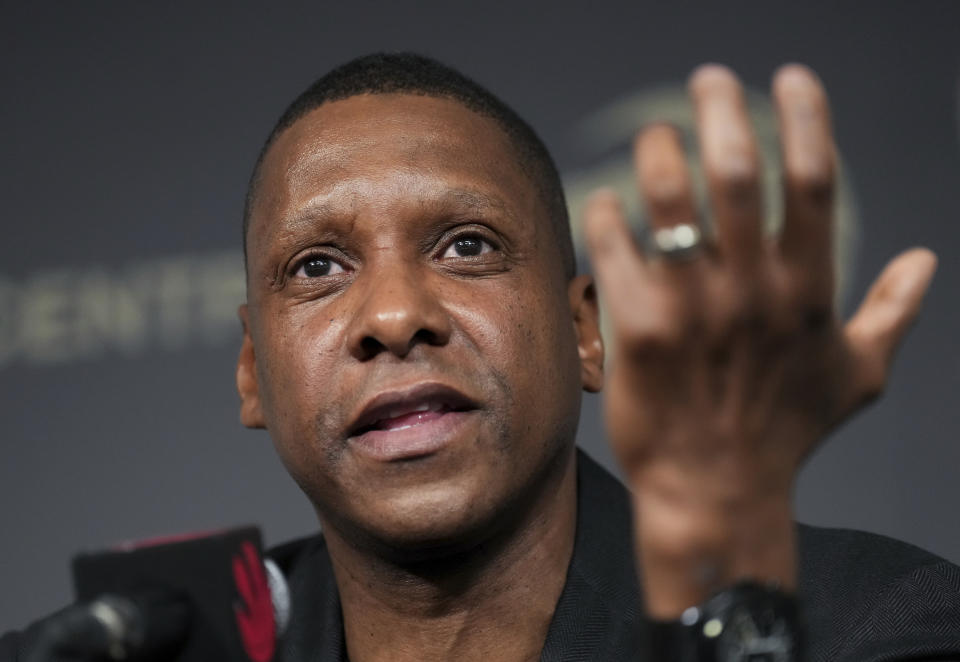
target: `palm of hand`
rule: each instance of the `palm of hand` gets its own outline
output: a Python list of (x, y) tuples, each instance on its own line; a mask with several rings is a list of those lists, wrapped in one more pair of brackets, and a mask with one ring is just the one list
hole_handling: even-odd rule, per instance
[[(703, 66), (691, 77), (691, 88), (715, 228), (714, 237), (683, 261), (642, 251), (634, 243), (617, 196), (605, 190), (594, 195), (586, 211), (587, 238), (600, 290), (612, 320), (617, 356), (606, 390), (607, 421), (611, 442), (637, 496), (638, 543), (648, 539), (657, 514), (651, 516), (651, 503), (669, 504), (669, 512), (729, 513), (735, 518), (773, 501), (778, 519), (789, 519), (791, 490), (801, 463), (831, 427), (882, 391), (895, 348), (916, 315), (935, 268), (936, 258), (926, 249), (912, 249), (894, 259), (876, 281), (856, 315), (844, 326), (834, 313), (831, 238), (835, 157), (826, 95), (812, 71), (795, 65), (783, 68), (774, 79), (774, 97), (779, 116), (784, 159), (785, 228), (779, 237), (763, 236), (759, 160), (740, 84), (729, 70), (716, 66)], [(669, 126), (657, 125), (642, 131), (635, 146), (639, 188), (646, 201), (653, 231), (693, 222), (697, 217), (688, 168), (678, 134)], [(679, 549), (685, 536), (675, 516), (666, 527)]]

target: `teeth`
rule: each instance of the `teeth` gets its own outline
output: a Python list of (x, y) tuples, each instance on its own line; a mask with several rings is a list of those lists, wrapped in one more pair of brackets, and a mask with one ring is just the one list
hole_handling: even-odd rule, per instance
[(390, 410), (384, 418), (388, 419), (395, 418), (413, 413), (417, 413), (430, 410), (435, 411), (439, 410), (440, 406), (439, 404), (434, 405), (429, 403), (425, 403), (413, 408), (399, 408), (392, 410)]

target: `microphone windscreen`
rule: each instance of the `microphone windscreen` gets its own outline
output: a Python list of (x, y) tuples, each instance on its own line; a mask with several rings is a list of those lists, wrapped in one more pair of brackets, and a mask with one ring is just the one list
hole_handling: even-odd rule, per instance
[[(164, 592), (186, 599), (191, 607), (190, 627), (182, 647), (175, 658), (176, 662), (273, 662), (277, 646), (276, 614), (282, 613), (283, 604), (274, 608), (269, 581), (282, 582), (282, 576), (269, 579), (263, 563), (261, 536), (256, 528), (248, 527), (210, 534), (183, 536), (125, 544), (109, 550), (77, 555), (73, 561), (73, 575), (77, 601), (91, 601), (103, 594), (135, 596), (153, 592)], [(151, 632), (164, 631), (165, 623), (151, 622), (164, 616), (148, 613), (143, 615), (148, 647), (137, 659), (149, 660), (164, 646), (149, 642)], [(160, 654), (170, 660), (169, 649)]]

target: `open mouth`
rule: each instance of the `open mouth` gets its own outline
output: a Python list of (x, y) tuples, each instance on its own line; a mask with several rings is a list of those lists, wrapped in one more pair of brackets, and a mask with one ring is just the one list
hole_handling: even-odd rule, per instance
[(371, 423), (360, 427), (354, 432), (354, 436), (359, 436), (371, 431), (379, 430), (400, 431), (438, 419), (445, 414), (452, 411), (465, 411), (455, 409), (446, 403), (438, 402), (425, 402), (412, 408), (399, 407), (384, 413), (382, 417)]
[(452, 387), (435, 383), (424, 383), (405, 389), (383, 392), (368, 402), (349, 429), (348, 437), (356, 447), (383, 460), (408, 458), (432, 453), (440, 449), (456, 436), (460, 425), (478, 406), (469, 398)]

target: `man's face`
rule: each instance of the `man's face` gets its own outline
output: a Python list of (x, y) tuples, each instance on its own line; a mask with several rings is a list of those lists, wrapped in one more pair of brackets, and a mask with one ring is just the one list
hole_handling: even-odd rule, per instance
[(324, 104), (296, 122), (277, 139), (265, 159), (248, 237), (248, 330), (238, 369), (245, 424), (267, 426), (286, 467), (312, 501), (325, 525), (354, 540), (400, 549), (452, 544), (495, 526), (512, 509), (532, 498), (571, 447), (578, 419), (581, 382), (578, 329), (559, 252), (543, 201), (519, 164), (504, 132), (492, 121), (450, 100), (410, 95), (362, 95)]

